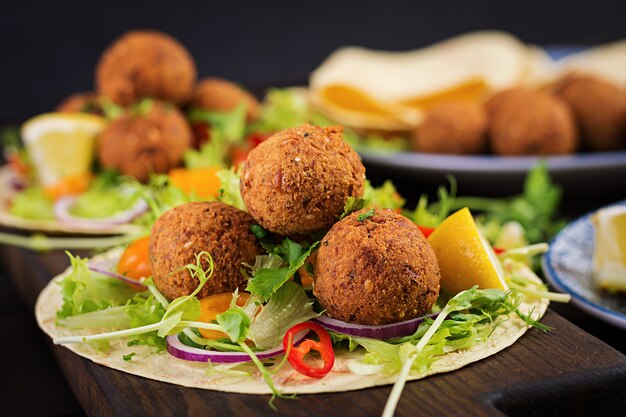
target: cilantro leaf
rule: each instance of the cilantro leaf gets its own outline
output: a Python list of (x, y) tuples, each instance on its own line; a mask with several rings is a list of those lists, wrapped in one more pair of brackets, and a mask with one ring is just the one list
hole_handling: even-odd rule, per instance
[(253, 294), (258, 296), (263, 301), (269, 300), (276, 291), (288, 280), (294, 275), (299, 268), (303, 266), (309, 256), (319, 245), (319, 240), (306, 249), (301, 245), (286, 238), (280, 245), (276, 246), (276, 252), (289, 265), (284, 267), (270, 268), (261, 268), (256, 271), (247, 286), (246, 290)]

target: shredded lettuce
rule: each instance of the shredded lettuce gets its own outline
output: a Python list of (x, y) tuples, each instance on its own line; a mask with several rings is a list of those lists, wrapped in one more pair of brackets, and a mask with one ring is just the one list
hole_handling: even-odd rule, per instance
[(267, 91), (264, 101), (261, 106), (261, 114), (258, 121), (252, 125), (251, 130), (264, 133), (277, 131), (295, 127), (302, 124), (311, 122), (311, 114), (307, 98), (297, 90), (291, 89), (278, 89), (274, 88)]
[(267, 304), (262, 307), (261, 312), (255, 316), (249, 330), (248, 337), (254, 342), (256, 347), (260, 349), (268, 349), (273, 347), (279, 345), (287, 330), (296, 324), (309, 320), (317, 315), (313, 310), (312, 305), (307, 296), (302, 286), (292, 282), (288, 281), (276, 291)]
[(50, 220), (55, 218), (53, 205), (53, 201), (46, 196), (42, 188), (38, 186), (32, 186), (20, 192), (14, 197), (10, 209), (10, 213), (15, 216), (28, 219), (39, 220)]
[(69, 212), (78, 217), (98, 219), (96, 218), (105, 218), (132, 208), (138, 199), (138, 196), (119, 188), (109, 188), (93, 187), (78, 197)]
[(72, 272), (66, 276), (59, 282), (63, 298), (63, 306), (57, 313), (57, 318), (61, 319), (78, 314), (105, 309), (105, 308), (123, 305), (137, 293), (137, 291), (125, 283), (119, 280), (94, 273), (88, 269), (88, 260), (75, 257), (68, 252), (69, 257), (71, 262)]
[(247, 209), (240, 192), (240, 171), (232, 167), (229, 169), (221, 169), (217, 174), (221, 184), (221, 188), (219, 192), (218, 200), (224, 203), (235, 207), (241, 210), (247, 211)]
[(392, 181), (390, 180), (385, 181), (381, 186), (377, 188), (372, 186), (369, 180), (366, 180), (363, 199), (365, 200), (364, 207), (388, 208), (394, 210), (401, 209), (404, 205), (405, 201), (397, 191)]
[(202, 146), (200, 150), (195, 150), (191, 149), (185, 152), (184, 157), (184, 163), (187, 168), (200, 168), (218, 166), (224, 166), (230, 150), (233, 145), (241, 143), (244, 137), (246, 129), (246, 105), (242, 104), (234, 110), (230, 112), (213, 112), (196, 108), (191, 110), (189, 114), (189, 119), (193, 122), (203, 122), (207, 124), (210, 131), (209, 137), (209, 141)]

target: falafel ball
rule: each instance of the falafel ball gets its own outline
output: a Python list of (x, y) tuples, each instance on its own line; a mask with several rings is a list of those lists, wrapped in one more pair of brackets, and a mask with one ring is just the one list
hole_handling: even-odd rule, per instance
[(323, 239), (317, 254), (313, 290), (313, 294), (330, 317), (348, 322), (371, 325), (387, 324), (411, 319), (428, 313), (438, 298), (440, 286), (440, 273), (435, 253), (416, 225), (407, 218), (388, 209), (375, 209), (373, 215), (367, 208), (351, 214), (335, 224)]
[(321, 127), (304, 125), (298, 127), (278, 132), (252, 150), (243, 166), (240, 186), (242, 197), (252, 217), (267, 230), (282, 235), (304, 235), (328, 228), (337, 221), (343, 212), (346, 201), (349, 197), (360, 198), (364, 193), (365, 169), (357, 153), (342, 140), (343, 127)]
[[(255, 222), (249, 214), (234, 207), (218, 202), (191, 202), (176, 207), (164, 213), (154, 224), (151, 232), (149, 253), (154, 282), (159, 290), (166, 296), (171, 299), (190, 294), (197, 288), (198, 282), (184, 267), (189, 264), (196, 264), (196, 255), (206, 250), (211, 256), (214, 264), (214, 272), (196, 297), (201, 298), (218, 293), (231, 292), (238, 288), (244, 290), (247, 282), (241, 271), (242, 263), (254, 264), (257, 255), (262, 254), (262, 249), (249, 227)], [(209, 267), (205, 258), (202, 262), (203, 270)]]
[(580, 128), (583, 143), (586, 148), (595, 151), (605, 151), (623, 148), (626, 144), (626, 96), (617, 86), (599, 78), (588, 76), (576, 76), (568, 78), (557, 91), (558, 96), (570, 105)]
[(491, 102), (491, 114), (489, 130), (489, 142), (494, 153), (502, 155), (535, 155), (568, 154), (573, 153), (578, 145), (578, 133), (573, 115), (568, 105), (563, 101), (545, 92), (518, 89), (511, 91), (505, 91), (494, 97)]
[(101, 57), (96, 70), (96, 85), (99, 93), (110, 98), (114, 102), (121, 105), (128, 105), (144, 97), (153, 97), (181, 105), (189, 100), (196, 78), (196, 68), (193, 58), (183, 45), (167, 34), (152, 30), (129, 31), (111, 44), (104, 52)]
[(98, 95), (93, 92), (86, 92), (82, 93), (78, 93), (70, 95), (59, 104), (55, 109), (56, 112), (69, 113), (89, 113), (99, 115), (103, 115), (104, 113), (99, 101)]
[(411, 143), (414, 150), (427, 153), (454, 154), (475, 154), (483, 152), (486, 146), (487, 117), (485, 111), (478, 105), (469, 102), (455, 101), (447, 101), (438, 104), (428, 111), (422, 124), (419, 128), (413, 131), (411, 138)]
[(183, 115), (173, 106), (160, 102), (154, 101), (144, 115), (130, 111), (110, 123), (102, 133), (98, 142), (98, 158), (102, 167), (113, 169), (136, 178), (140, 181), (147, 181), (152, 173), (163, 173), (179, 165), (186, 149), (190, 147), (192, 134), (189, 126)]
[(259, 104), (256, 98), (251, 94), (236, 84), (226, 80), (214, 77), (209, 77), (200, 81), (194, 89), (191, 101), (191, 107), (200, 108), (206, 110), (220, 112), (229, 112), (235, 110), (240, 104), (246, 104), (246, 117), (247, 121), (252, 121), (258, 118), (260, 114)]

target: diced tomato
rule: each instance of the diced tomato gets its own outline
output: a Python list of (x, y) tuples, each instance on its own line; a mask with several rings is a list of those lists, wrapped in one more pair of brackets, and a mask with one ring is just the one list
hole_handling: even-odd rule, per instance
[(151, 266), (149, 258), (149, 236), (147, 236), (134, 241), (127, 247), (118, 261), (117, 270), (118, 273), (139, 282), (141, 278), (147, 278), (152, 275)]

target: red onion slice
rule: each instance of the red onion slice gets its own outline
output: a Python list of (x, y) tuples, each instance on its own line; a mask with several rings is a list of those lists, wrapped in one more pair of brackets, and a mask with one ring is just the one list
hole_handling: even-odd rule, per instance
[(326, 315), (321, 315), (310, 320), (321, 325), (329, 330), (353, 336), (375, 339), (379, 339), (383, 340), (406, 336), (413, 334), (422, 322), (427, 318), (435, 318), (439, 313), (431, 314), (400, 322), (382, 325), (367, 325), (350, 323), (331, 318)]
[(59, 221), (70, 225), (87, 227), (93, 229), (106, 229), (111, 226), (116, 225), (125, 224), (130, 222), (144, 213), (149, 209), (148, 205), (143, 199), (139, 199), (135, 205), (126, 210), (105, 218), (90, 219), (75, 216), (70, 213), (70, 209), (75, 203), (78, 197), (76, 196), (66, 196), (56, 201), (54, 205), (54, 210), (55, 216)]
[[(173, 356), (179, 359), (190, 361), (199, 362), (224, 363), (229, 363), (248, 362), (252, 360), (246, 352), (228, 352), (212, 351), (188, 346), (182, 343), (179, 339), (178, 334), (167, 336), (167, 351)], [(268, 350), (259, 352), (255, 352), (256, 356), (261, 360), (270, 358), (284, 353), (282, 343), (277, 346)], [(294, 339), (294, 345), (298, 344), (308, 336), (309, 332), (308, 330), (296, 335)]]
[(120, 274), (111, 271), (107, 268), (97, 265), (89, 265), (88, 267), (91, 271), (117, 279), (122, 281), (139, 289), (145, 290), (149, 289), (144, 285), (138, 281)]

